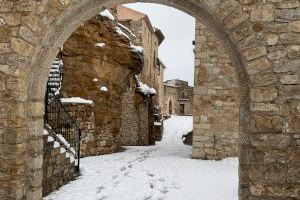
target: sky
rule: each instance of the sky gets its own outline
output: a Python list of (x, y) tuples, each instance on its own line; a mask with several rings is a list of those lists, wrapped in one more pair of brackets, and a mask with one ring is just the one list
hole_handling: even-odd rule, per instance
[(176, 79), (181, 79), (189, 82), (189, 85), (194, 86), (194, 57), (192, 41), (195, 39), (195, 18), (183, 12), (173, 8), (166, 6), (157, 4), (145, 3), (135, 3), (133, 4), (126, 4), (126, 6), (133, 9), (141, 12), (147, 14), (153, 26), (158, 28), (162, 31), (165, 36), (165, 41), (161, 45), (159, 49), (159, 56), (162, 61), (166, 66), (167, 68), (165, 71), (164, 78), (165, 80)]

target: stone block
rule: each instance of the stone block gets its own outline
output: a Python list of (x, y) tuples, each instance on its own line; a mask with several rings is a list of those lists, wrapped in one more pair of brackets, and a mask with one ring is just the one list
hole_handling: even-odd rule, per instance
[(252, 22), (263, 21), (268, 21), (266, 22), (274, 21), (275, 17), (274, 10), (274, 6), (271, 4), (267, 4), (263, 5), (253, 6), (251, 10), (251, 20)]
[(251, 137), (251, 143), (254, 148), (267, 149), (285, 149), (290, 146), (292, 140), (290, 135), (286, 134), (281, 134), (278, 133), (274, 134), (252, 134)]
[(247, 70), (250, 75), (251, 75), (265, 71), (270, 69), (271, 67), (270, 61), (265, 57), (261, 57), (261, 58), (254, 60), (248, 63)]
[(300, 4), (298, 0), (289, 0), (287, 1), (281, 1), (276, 4), (277, 8), (284, 9), (290, 9), (299, 7)]
[(300, 20), (296, 21), (295, 21), (291, 23), (291, 30), (294, 32), (300, 33)]
[(256, 133), (274, 133), (281, 132), (281, 121), (279, 116), (273, 115), (275, 116), (265, 115), (260, 115), (254, 114), (256, 115), (252, 115), (252, 131)]
[(278, 92), (276, 87), (274, 86), (268, 86), (270, 87), (253, 88), (251, 91), (251, 98), (253, 102), (258, 102), (264, 103), (273, 102), (277, 99), (278, 95)]
[(274, 45), (278, 44), (279, 36), (276, 34), (269, 34), (266, 36), (267, 40), (267, 44), (271, 46), (275, 46)]
[(13, 51), (22, 56), (28, 57), (30, 55), (34, 52), (34, 46), (25, 41), (18, 38), (11, 38), (11, 47)]
[(260, 46), (252, 48), (251, 48), (244, 51), (243, 53), (247, 60), (250, 61), (263, 56), (267, 55), (266, 47), (264, 46)]
[(300, 45), (293, 45), (289, 46), (288, 50), (287, 55), (290, 59), (295, 59), (300, 58)]
[(267, 86), (275, 84), (278, 82), (278, 79), (276, 75), (272, 73), (268, 73), (264, 74), (255, 74), (251, 76), (250, 75), (250, 80), (251, 84), (255, 87), (263, 86)]
[(235, 28), (240, 25), (244, 22), (249, 19), (249, 15), (248, 14), (244, 12), (239, 9), (238, 9), (232, 13), (226, 18), (224, 22), (226, 27), (226, 28), (231, 29)]
[(281, 75), (280, 78), (280, 82), (283, 84), (287, 85), (291, 85), (298, 84), (300, 82), (298, 74), (295, 74), (291, 75)]
[(300, 85), (284, 85), (281, 91), (280, 90), (280, 95), (285, 98), (288, 99), (300, 99)]
[(238, 5), (238, 2), (235, 0), (226, 0), (221, 2), (216, 10), (217, 17), (222, 20), (226, 18), (229, 14), (235, 10)]

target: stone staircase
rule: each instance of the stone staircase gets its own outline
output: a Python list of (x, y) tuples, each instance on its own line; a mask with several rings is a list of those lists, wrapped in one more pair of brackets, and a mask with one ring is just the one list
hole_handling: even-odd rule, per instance
[(49, 126), (45, 125), (43, 132), (44, 147), (43, 168), (43, 197), (54, 191), (58, 189), (62, 186), (73, 180), (79, 176), (79, 170), (77, 165), (77, 161), (74, 156), (72, 152), (65, 147), (62, 141), (61, 141), (56, 137), (54, 136), (57, 135), (53, 132)]
[(50, 71), (48, 82), (47, 84), (50, 89), (51, 87), (51, 92), (57, 95), (58, 94), (59, 94), (60, 89), (62, 85), (63, 66), (63, 63), (61, 59), (55, 58), (54, 62), (52, 64)]

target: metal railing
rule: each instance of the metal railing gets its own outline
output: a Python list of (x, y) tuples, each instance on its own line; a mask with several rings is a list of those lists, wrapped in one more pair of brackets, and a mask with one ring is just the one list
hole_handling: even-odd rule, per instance
[(81, 130), (77, 122), (69, 113), (56, 94), (52, 90), (52, 88), (48, 81), (47, 85), (45, 101), (45, 110), (44, 123), (50, 126), (53, 131), (58, 135), (58, 139), (60, 134), (67, 141), (59, 141), (65, 143), (70, 143), (63, 146), (69, 146), (68, 150), (72, 153), (77, 161), (77, 166), (79, 171), (80, 157), (80, 150)]

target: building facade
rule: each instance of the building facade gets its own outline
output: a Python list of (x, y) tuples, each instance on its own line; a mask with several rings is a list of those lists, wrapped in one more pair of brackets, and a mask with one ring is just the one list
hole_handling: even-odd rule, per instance
[[(158, 57), (158, 51), (159, 45), (164, 41), (164, 36), (160, 30), (153, 27), (147, 15), (125, 7), (120, 5), (112, 9), (112, 10), (115, 15), (118, 22), (124, 26), (123, 28), (124, 32), (131, 30), (134, 36), (133, 40), (136, 45), (143, 47), (143, 53), (144, 65), (139, 75), (133, 78), (128, 88), (127, 92), (122, 95), (122, 106), (121, 143), (124, 145), (146, 145), (155, 144), (156, 132), (161, 132), (162, 128), (154, 127), (154, 121), (160, 121), (161, 112), (163, 105), (164, 92), (163, 81), (164, 65)], [(155, 90), (154, 94), (149, 94), (140, 91), (141, 86), (145, 86)]]
[(165, 82), (164, 83), (164, 97), (163, 114), (164, 116), (177, 115), (193, 115), (193, 93), (194, 87), (188, 85), (188, 82), (181, 80), (176, 79), (174, 80), (169, 80)]
[(162, 32), (157, 28), (153, 27), (147, 15), (120, 5), (118, 5), (113, 9), (116, 14), (117, 21), (129, 29), (133, 32), (135, 36), (134, 43), (144, 48), (144, 66), (139, 76), (140, 80), (145, 84), (155, 89), (157, 93), (154, 98), (156, 106), (160, 105), (159, 104), (162, 93), (160, 92), (162, 91), (160, 87), (163, 85), (163, 70), (164, 66), (158, 57), (158, 49), (161, 44), (164, 40), (164, 36)]

